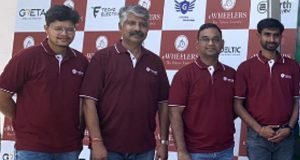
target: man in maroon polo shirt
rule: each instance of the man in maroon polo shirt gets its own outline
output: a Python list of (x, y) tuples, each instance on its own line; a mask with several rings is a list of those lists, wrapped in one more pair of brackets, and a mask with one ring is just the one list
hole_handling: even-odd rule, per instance
[(169, 99), (169, 108), (171, 125), (175, 140), (178, 154), (178, 160), (232, 160), (233, 156), (233, 144), (234, 146), (233, 135), (235, 130), (234, 125), (233, 100), (234, 88), (235, 70), (230, 67), (223, 64), (218, 61), (218, 57), (224, 45), (224, 41), (222, 38), (222, 33), (220, 29), (217, 25), (210, 23), (202, 25), (198, 31), (196, 48), (199, 55), (197, 59), (192, 63), (180, 69), (175, 75), (171, 85)]
[(292, 160), (294, 139), (292, 135), (292, 130), (296, 123), (298, 118), (299, 78), (300, 71), (297, 62), (280, 54), (277, 49), (281, 42), (284, 26), (277, 19), (268, 18), (260, 21), (257, 26), (257, 33), (261, 47), (260, 52), (248, 60), (242, 63), (239, 67), (237, 73), (235, 89), (235, 103), (234, 107), (235, 111), (248, 126), (247, 141), (248, 156), (250, 160)]
[[(66, 6), (62, 5), (54, 5), (45, 13), (46, 23), (44, 27), (47, 37), (41, 44), (22, 50), (13, 57), (5, 68), (0, 78), (0, 110), (7, 118), (12, 119), (16, 137), (16, 141), (15, 145), (16, 151), (16, 160), (73, 160), (77, 159), (82, 148), (82, 141), (83, 131), (80, 127), (80, 100), (78, 96), (80, 87), (88, 62), (82, 54), (68, 46), (73, 41), (75, 34), (75, 25), (79, 20), (79, 16), (77, 12)], [(12, 98), (13, 94), (17, 94), (16, 104)]]
[(84, 79), (80, 94), (84, 98), (83, 103), (83, 107), (87, 128), (89, 132), (91, 141), (91, 159), (96, 160), (153, 160), (156, 142), (154, 132), (156, 127), (155, 118), (158, 110), (159, 119), (161, 143), (158, 147), (156, 159), (167, 160), (168, 134), (168, 128), (169, 128), (167, 103), (169, 84), (163, 64), (160, 58), (156, 55), (142, 46), (142, 44), (147, 35), (149, 27), (149, 14), (148, 10), (138, 5), (134, 5), (121, 8), (119, 14), (120, 19), (119, 26), (122, 37), (123, 38), (112, 46), (96, 52), (91, 61)]

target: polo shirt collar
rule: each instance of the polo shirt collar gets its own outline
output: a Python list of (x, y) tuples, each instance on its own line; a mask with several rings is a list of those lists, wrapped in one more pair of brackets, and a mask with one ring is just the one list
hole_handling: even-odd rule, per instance
[[(122, 44), (122, 40), (120, 40), (114, 44), (114, 48), (115, 48), (117, 54), (127, 53), (128, 54), (129, 53), (127, 48), (125, 48)], [(146, 54), (148, 54), (147, 50), (142, 46), (141, 49), (141, 55)]]
[[(271, 60), (262, 55), (262, 53), (260, 50), (259, 54), (256, 55), (257, 59), (261, 62), (265, 64), (269, 62), (267, 61)], [(276, 57), (275, 63), (285, 63), (285, 59), (279, 52), (275, 53), (277, 54), (277, 59)]]
[[(204, 63), (203, 62), (200, 58), (199, 56), (195, 61), (195, 64), (201, 69), (209, 69), (207, 68), (211, 66), (207, 65)], [(220, 69), (224, 71), (225, 71), (225, 68), (224, 64), (220, 63), (222, 62), (217, 61), (217, 63), (215, 67), (215, 70), (219, 70)]]
[[(54, 52), (50, 47), (47, 41), (48, 41), (47, 37), (45, 40), (41, 42), (41, 46), (42, 46), (46, 54), (51, 56), (55, 56), (57, 53)], [(66, 54), (64, 58), (72, 57), (76, 57), (77, 55), (77, 54), (74, 50), (69, 47), (67, 47), (67, 49)]]

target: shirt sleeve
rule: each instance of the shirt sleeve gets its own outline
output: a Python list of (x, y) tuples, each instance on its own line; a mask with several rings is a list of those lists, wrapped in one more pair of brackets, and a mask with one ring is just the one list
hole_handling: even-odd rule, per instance
[[(102, 93), (103, 88), (104, 84), (105, 72), (104, 74), (103, 60), (100, 58), (103, 57), (96, 54), (95, 54), (88, 66), (84, 78), (80, 91), (80, 97), (83, 97), (92, 99), (96, 101), (98, 101), (101, 97), (100, 93)], [(102, 53), (97, 53), (100, 54)]]
[(298, 63), (296, 62), (294, 74), (293, 85), (294, 85), (293, 90), (294, 88), (293, 94), (295, 98), (298, 98), (300, 93), (300, 86), (299, 88), (300, 82), (300, 67)]
[(234, 97), (238, 99), (246, 99), (247, 91), (247, 87), (248, 87), (247, 83), (247, 79), (246, 74), (247, 68), (245, 64), (243, 63), (238, 67), (235, 80), (235, 95)]
[(160, 85), (159, 90), (160, 90), (159, 93), (159, 100), (157, 101), (162, 102), (166, 102), (168, 100), (169, 92), (170, 85), (168, 79), (166, 71), (164, 66), (162, 62), (160, 62), (161, 66), (159, 77), (159, 87)]
[(186, 74), (183, 70), (179, 70), (175, 75), (172, 82), (170, 89), (169, 98), (169, 107), (179, 107), (177, 106), (185, 107), (187, 106), (188, 94), (189, 89), (190, 85)]
[(25, 82), (28, 76), (27, 68), (28, 68), (27, 60), (26, 60), (25, 56), (19, 54), (26, 54), (24, 53), (20, 53), (11, 59), (5, 67), (0, 77), (0, 90), (2, 90), (13, 94), (14, 93), (18, 92), (21, 89)]

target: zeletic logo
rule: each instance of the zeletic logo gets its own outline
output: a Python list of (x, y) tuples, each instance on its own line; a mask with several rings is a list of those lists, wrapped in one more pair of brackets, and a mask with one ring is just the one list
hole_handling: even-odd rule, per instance
[(184, 35), (179, 35), (176, 39), (174, 43), (175, 49), (176, 47), (177, 51), (185, 51), (187, 48), (189, 43), (188, 38)]
[(236, 0), (221, 0), (221, 5), (224, 10), (230, 10), (234, 8), (236, 4)]
[(177, 12), (181, 12), (182, 14), (186, 14), (188, 12), (192, 12), (195, 7), (195, 1), (197, 0), (194, 0), (190, 2), (186, 0), (185, 0), (181, 2), (177, 2), (179, 1), (175, 0), (175, 9)]
[(108, 45), (108, 40), (106, 36), (99, 36), (96, 41), (96, 49), (99, 50), (107, 47)]
[(142, 6), (148, 10), (150, 9), (151, 5), (151, 0), (139, 0), (138, 4), (141, 6)]
[(32, 46), (35, 45), (35, 41), (33, 37), (32, 36), (28, 36), (24, 39), (23, 44), (23, 48), (27, 48)]
[(74, 4), (73, 0), (65, 0), (64, 4), (63, 2), (64, 5), (69, 7), (73, 9), (75, 8), (75, 2)]

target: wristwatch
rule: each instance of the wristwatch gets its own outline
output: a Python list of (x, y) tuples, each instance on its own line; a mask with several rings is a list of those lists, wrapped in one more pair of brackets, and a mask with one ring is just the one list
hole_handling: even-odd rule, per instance
[(280, 127), (281, 128), (289, 128), (291, 132), (293, 130), (293, 126), (292, 128), (289, 124), (285, 124)]
[(160, 140), (160, 143), (163, 145), (168, 145), (169, 143), (169, 141), (167, 140)]

